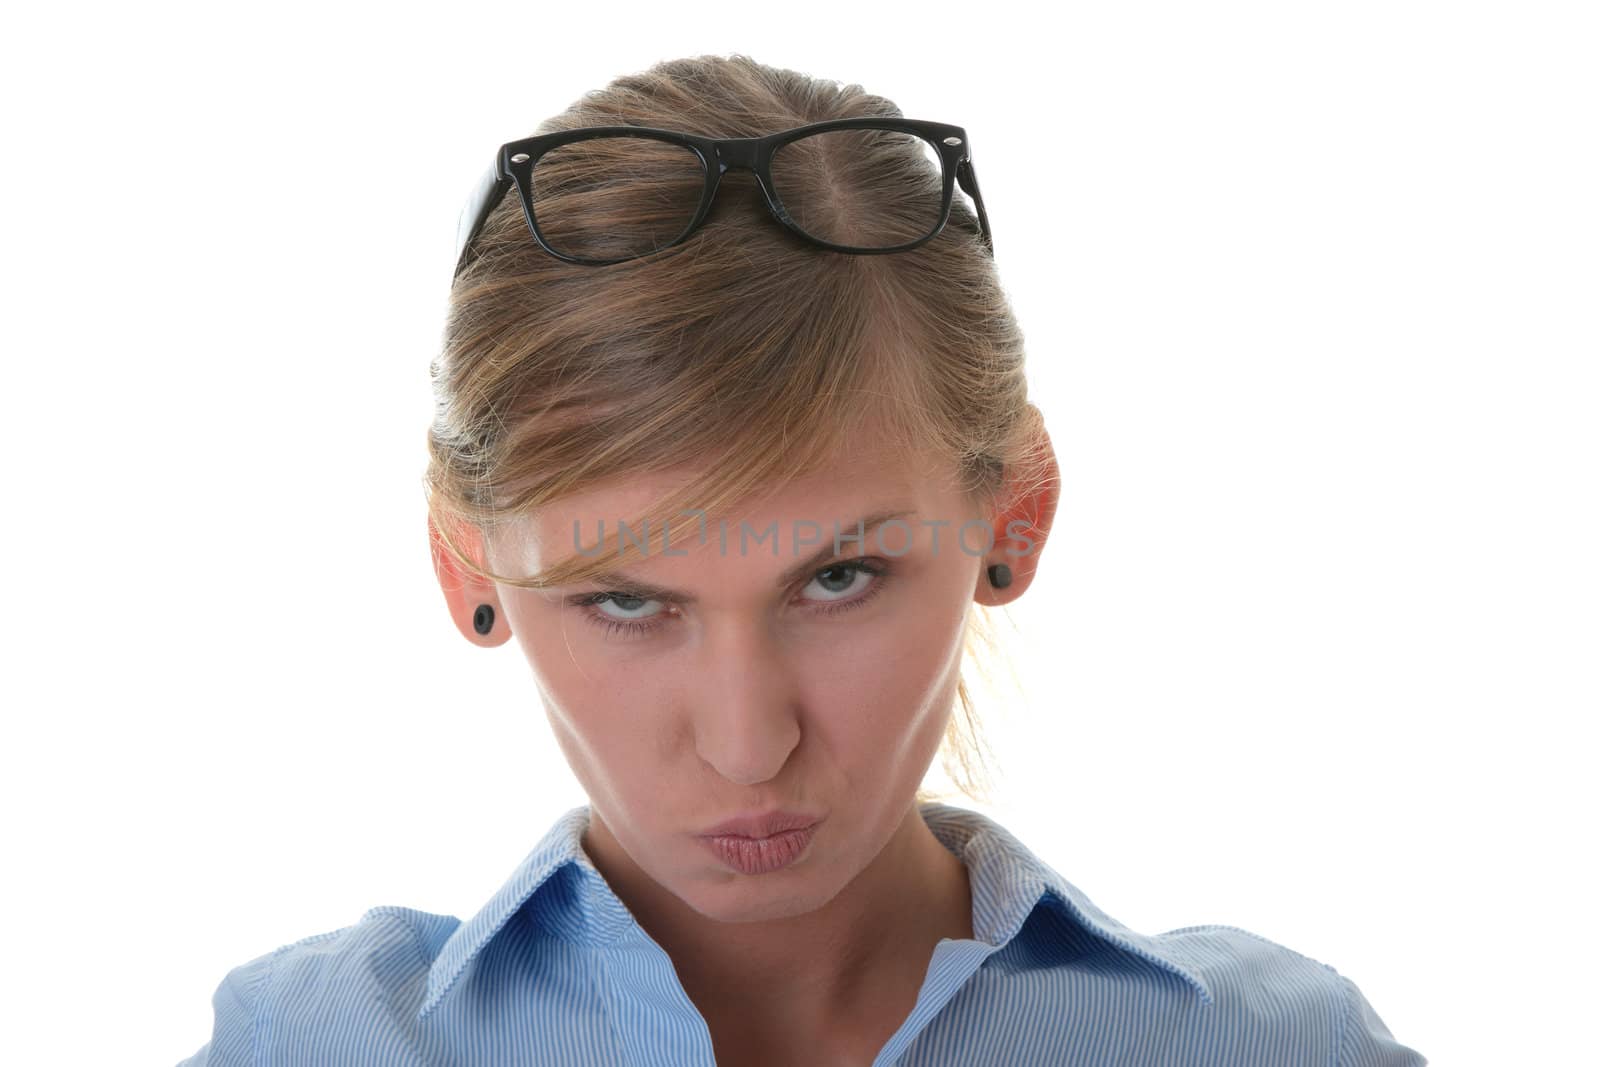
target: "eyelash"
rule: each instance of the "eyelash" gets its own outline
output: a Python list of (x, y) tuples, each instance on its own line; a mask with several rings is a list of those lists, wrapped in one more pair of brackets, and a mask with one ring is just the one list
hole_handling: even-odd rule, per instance
[[(590, 622), (605, 629), (607, 635), (637, 636), (658, 628), (669, 615), (667, 611), (659, 612), (648, 621), (628, 622), (611, 618), (593, 610), (594, 606), (611, 599), (650, 599), (638, 597), (619, 591), (601, 591), (572, 598), (570, 604), (581, 609), (581, 614)], [(829, 602), (815, 609), (824, 614), (832, 615), (860, 607), (872, 600), (881, 592), (889, 577), (889, 567), (882, 562), (864, 557), (834, 562), (812, 573), (812, 580), (824, 573), (841, 570), (849, 571), (853, 580), (855, 574), (864, 573), (876, 578), (863, 593), (849, 599)]]

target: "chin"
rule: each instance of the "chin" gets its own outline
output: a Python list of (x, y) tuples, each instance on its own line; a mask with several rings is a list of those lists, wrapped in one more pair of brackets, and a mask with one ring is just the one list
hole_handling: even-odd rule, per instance
[(742, 887), (729, 895), (743, 899), (704, 900), (690, 905), (698, 913), (708, 920), (730, 924), (780, 921), (816, 911), (826, 901), (788, 892), (776, 896)]

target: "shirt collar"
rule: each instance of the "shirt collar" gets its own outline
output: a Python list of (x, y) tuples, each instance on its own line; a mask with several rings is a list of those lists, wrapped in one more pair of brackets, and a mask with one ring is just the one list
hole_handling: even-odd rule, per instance
[[(1197, 971), (1179, 955), (1174, 945), (1130, 929), (1104, 913), (1083, 893), (1025, 847), (999, 823), (978, 812), (938, 802), (924, 802), (919, 808), (932, 833), (967, 865), (972, 893), (974, 937), (998, 949), (1010, 941), (1041, 902), (1119, 951), (1137, 956), (1184, 979), (1206, 1004), (1212, 1003), (1212, 994)], [(564, 813), (492, 898), (448, 938), (428, 972), (426, 994), (417, 1017), (427, 1016), (448, 994), (471, 962), (532, 898), (527, 919), (554, 937), (604, 947), (641, 929), (582, 848), (581, 838), (588, 826), (591, 807), (582, 805)]]

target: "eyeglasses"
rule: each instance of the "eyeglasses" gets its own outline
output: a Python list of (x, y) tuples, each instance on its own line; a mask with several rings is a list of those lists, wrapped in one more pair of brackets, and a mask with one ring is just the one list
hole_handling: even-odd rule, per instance
[[(706, 220), (723, 174), (734, 167), (754, 171), (772, 218), (805, 241), (840, 253), (875, 254), (908, 251), (937, 236), (949, 219), (955, 182), (974, 200), (980, 235), (992, 257), (993, 244), (964, 129), (956, 125), (911, 119), (864, 117), (824, 121), (760, 137), (721, 139), (646, 127), (596, 126), (544, 134), (503, 144), (462, 212), (458, 224), (456, 272), (466, 265), (473, 240), (513, 183), (517, 186), (530, 233), (545, 252), (571, 263), (602, 266), (650, 255), (681, 243)], [(871, 203), (855, 203), (854, 192), (862, 187), (890, 190), (865, 197)]]

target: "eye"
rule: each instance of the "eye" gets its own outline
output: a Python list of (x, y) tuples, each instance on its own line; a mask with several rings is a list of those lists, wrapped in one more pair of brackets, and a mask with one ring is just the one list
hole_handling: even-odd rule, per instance
[[(881, 561), (862, 557), (833, 563), (815, 573), (805, 590), (815, 587), (822, 592), (822, 597), (803, 597), (816, 605), (811, 610), (830, 615), (862, 606), (876, 597), (888, 580), (889, 567)], [(601, 591), (576, 597), (569, 602), (579, 608), (584, 617), (610, 634), (637, 636), (664, 626), (677, 612), (660, 601), (619, 591)]]
[[(603, 591), (581, 596), (571, 601), (585, 619), (604, 628), (608, 634), (639, 635), (663, 624), (661, 620), (669, 611), (661, 602), (619, 591)], [(653, 610), (640, 612), (648, 606)]]
[(808, 590), (815, 586), (822, 590), (825, 595), (818, 599), (824, 602), (835, 602), (846, 599), (851, 594), (872, 584), (872, 580), (877, 571), (869, 570), (866, 565), (856, 560), (833, 563), (823, 570), (818, 571), (807, 586)]

